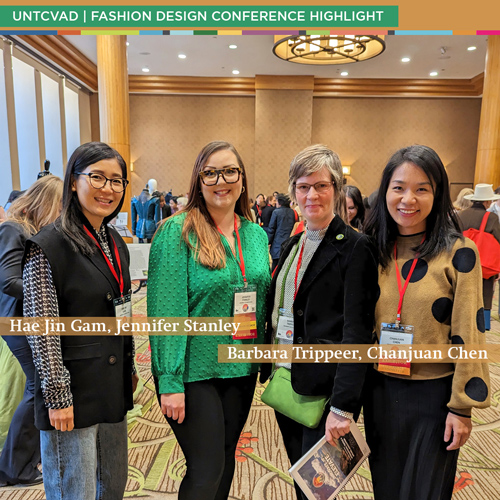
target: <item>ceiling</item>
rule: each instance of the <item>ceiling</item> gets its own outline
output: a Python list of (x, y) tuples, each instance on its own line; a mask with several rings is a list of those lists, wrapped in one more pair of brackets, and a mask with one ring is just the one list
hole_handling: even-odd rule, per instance
[[(150, 68), (148, 75), (225, 77), (231, 77), (233, 69), (239, 70), (239, 77), (253, 77), (257, 75), (312, 75), (322, 78), (338, 78), (343, 70), (349, 73), (345, 78), (390, 78), (413, 79), (441, 78), (452, 79), (472, 78), (484, 71), (487, 43), (487, 36), (438, 36), (434, 35), (404, 36), (386, 36), (386, 49), (379, 57), (359, 63), (325, 66), (300, 65), (279, 60), (272, 52), (274, 41), (273, 35), (250, 35), (240, 36), (218, 35), (181, 35), (175, 36), (141, 35), (128, 37), (128, 72), (132, 75), (144, 75), (142, 67)], [(96, 64), (96, 36), (64, 36), (73, 45)], [(408, 57), (412, 60), (407, 63), (400, 62), (403, 57)], [(186, 54), (186, 59), (178, 59), (178, 53)], [(429, 77), (431, 71), (437, 71), (439, 76)], [(467, 51), (469, 46), (477, 46), (475, 51)], [(229, 44), (237, 44), (237, 49), (230, 49)]]

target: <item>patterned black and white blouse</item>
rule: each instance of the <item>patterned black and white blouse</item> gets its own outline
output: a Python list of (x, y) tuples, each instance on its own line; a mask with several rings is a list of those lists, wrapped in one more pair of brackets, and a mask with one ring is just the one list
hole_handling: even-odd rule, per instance
[[(50, 409), (58, 409), (70, 407), (73, 403), (73, 398), (70, 387), (70, 375), (63, 363), (61, 348), (60, 337), (53, 335), (37, 335), (33, 336), (26, 336), (32, 350), (34, 363), (40, 377), (42, 393), (46, 407)], [(59, 310), (56, 290), (49, 261), (38, 245), (32, 243), (23, 272), (23, 284), (24, 292), (23, 309), (25, 317), (59, 317)], [(97, 234), (98, 241), (109, 260), (113, 265), (113, 257), (107, 241), (105, 228), (103, 224)], [(135, 349), (132, 337), (133, 353), (133, 359), (135, 359)], [(135, 373), (135, 364), (132, 372)]]

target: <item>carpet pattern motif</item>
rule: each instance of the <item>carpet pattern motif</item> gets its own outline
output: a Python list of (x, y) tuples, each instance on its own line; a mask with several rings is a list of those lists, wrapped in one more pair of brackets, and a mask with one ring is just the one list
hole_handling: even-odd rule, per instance
[[(125, 498), (137, 498), (169, 500), (177, 500), (177, 491), (185, 470), (185, 462), (181, 451), (170, 428), (163, 417), (158, 406), (150, 371), (150, 356), (147, 337), (136, 337), (136, 359), (140, 375), (144, 382), (144, 389), (136, 400), (136, 405), (128, 424), (129, 446), (129, 477)], [(295, 500), (291, 477), (287, 473), (289, 465), (273, 412), (259, 400), (264, 387), (257, 385), (251, 411), (238, 445), (236, 453), (237, 466), (230, 496), (231, 500)], [(491, 364), (492, 396), (492, 406), (488, 409), (474, 412), (473, 420), (474, 426), (472, 436), (460, 454), (454, 492), (454, 500), (498, 500), (500, 488), (500, 364)], [(338, 498), (344, 500), (373, 499), (368, 462), (359, 470)], [(30, 488), (1, 488), (0, 500), (41, 500), (45, 498), (43, 485)], [(146, 315), (146, 294), (141, 290), (134, 298), (134, 315)], [(489, 343), (500, 343), (500, 324), (498, 314), (494, 313), (491, 332), (486, 336)], [(498, 297), (495, 297), (493, 312), (498, 310)], [(362, 419), (359, 425), (363, 431)]]

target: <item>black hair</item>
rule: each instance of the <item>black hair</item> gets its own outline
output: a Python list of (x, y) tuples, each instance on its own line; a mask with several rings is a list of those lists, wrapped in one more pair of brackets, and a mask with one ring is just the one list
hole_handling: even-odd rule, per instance
[[(79, 251), (86, 255), (90, 255), (94, 253), (97, 248), (95, 244), (85, 232), (83, 228), (81, 218), (83, 214), (81, 206), (76, 192), (72, 190), (73, 183), (76, 179), (76, 175), (83, 172), (86, 168), (102, 160), (109, 159), (116, 159), (122, 171), (122, 177), (127, 180), (127, 167), (125, 162), (121, 155), (107, 144), (100, 142), (91, 142), (80, 145), (74, 152), (69, 160), (67, 166), (64, 181), (63, 195), (61, 215), (56, 222), (56, 228), (62, 232), (74, 250)], [(124, 189), (120, 202), (112, 214), (104, 218), (103, 223), (106, 224), (118, 215), (122, 207), (125, 195)]]
[(357, 210), (357, 213), (350, 223), (351, 226), (359, 230), (361, 230), (363, 226), (365, 215), (365, 208), (362, 196), (360, 190), (356, 186), (350, 185), (345, 185), (343, 189), (344, 189), (345, 196), (351, 198), (352, 202)]
[(277, 201), (281, 207), (285, 207), (289, 208), (290, 206), (290, 199), (286, 194), (280, 193), (277, 196)]
[(392, 257), (393, 246), (398, 234), (398, 227), (387, 210), (386, 196), (394, 171), (405, 162), (411, 163), (422, 169), (431, 181), (434, 197), (432, 209), (426, 220), (426, 236), (425, 241), (414, 249), (422, 257), (433, 258), (443, 251), (451, 248), (457, 238), (462, 238), (460, 227), (451, 200), (447, 173), (441, 160), (435, 151), (429, 147), (421, 145), (415, 145), (399, 149), (390, 159), (383, 172), (379, 189), (379, 193), (365, 224), (365, 233), (373, 237), (379, 250), (379, 260), (382, 267), (386, 268)]

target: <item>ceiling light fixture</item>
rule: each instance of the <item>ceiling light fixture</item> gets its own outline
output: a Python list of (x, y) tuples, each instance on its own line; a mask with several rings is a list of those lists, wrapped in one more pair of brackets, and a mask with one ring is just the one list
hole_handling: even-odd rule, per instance
[(343, 76), (348, 76), (349, 73), (346, 71), (344, 71), (340, 73), (342, 77)]
[(432, 71), (431, 73), (430, 71), (430, 76), (438, 76), (438, 72), (436, 71)]
[(148, 73), (150, 72), (150, 69), (147, 67), (143, 67), (142, 70), (143, 72)]
[(410, 62), (410, 58), (408, 57), (404, 57), (400, 60), (404, 63)]
[(469, 51), (473, 51), (477, 49), (477, 47), (473, 46), (471, 46), (466, 49)]
[(126, 46), (129, 46), (130, 44), (131, 43), (127, 41), (126, 44)]
[(240, 71), (235, 69), (235, 70), (232, 71), (232, 74), (235, 75), (241, 74), (240, 73)]
[(289, 36), (275, 35), (274, 40), (273, 53), (278, 57), (286, 61), (303, 64), (325, 65), (351, 63), (367, 60), (377, 56), (385, 50), (384, 35), (375, 36), (371, 35), (313, 35)]
[(237, 49), (237, 45), (233, 44), (232, 44), (228, 46), (230, 47), (228, 48), (233, 49)]
[(181, 59), (185, 59), (188, 57), (184, 54), (180, 53), (179, 55), (178, 53), (178, 58)]

